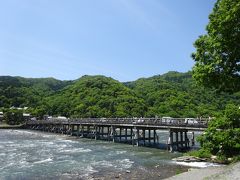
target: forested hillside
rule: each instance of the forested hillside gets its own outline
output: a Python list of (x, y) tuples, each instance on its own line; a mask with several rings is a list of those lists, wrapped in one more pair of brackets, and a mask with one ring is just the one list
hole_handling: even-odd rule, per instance
[(102, 76), (84, 76), (81, 78), (72, 85), (69, 86), (63, 90), (44, 100), (48, 103), (49, 114), (55, 114), (67, 116), (84, 117), (129, 117), (136, 116), (138, 117), (143, 116), (146, 110), (146, 107), (143, 99), (139, 98), (134, 91), (128, 88), (121, 83), (113, 79)]
[(162, 75), (154, 76), (150, 78), (143, 78), (133, 82), (126, 83), (126, 87), (127, 86), (135, 91), (137, 95), (143, 98), (148, 108), (146, 115), (151, 117), (156, 115), (161, 116), (183, 117), (210, 116), (214, 116), (221, 112), (225, 108), (226, 104), (230, 103), (236, 104), (240, 104), (240, 94), (238, 93), (231, 95), (224, 93), (218, 93), (213, 90), (207, 89), (196, 85), (192, 78), (191, 72), (183, 73), (173, 72), (169, 72)]
[(18, 77), (4, 76), (0, 76), (0, 107), (5, 107), (5, 108), (13, 106), (18, 107), (25, 107), (23, 106), (32, 107), (37, 107), (43, 98), (52, 94), (72, 83), (71, 81), (63, 81), (57, 80), (53, 78), (26, 78)]
[(37, 116), (41, 116), (45, 114), (54, 115), (61, 115), (69, 117), (145, 117), (165, 116), (180, 117), (214, 116), (221, 112), (227, 104), (240, 104), (240, 92), (231, 95), (222, 93), (220, 94), (212, 90), (196, 86), (192, 78), (191, 72), (184, 73), (170, 72), (163, 75), (154, 76), (149, 78), (144, 78), (131, 82), (122, 83), (111, 78), (100, 76), (86, 76), (74, 81), (62, 81), (51, 78), (30, 79), (17, 77), (4, 76), (0, 77), (0, 107), (8, 108), (12, 106), (18, 107), (22, 107), (26, 106), (31, 107), (28, 111)]

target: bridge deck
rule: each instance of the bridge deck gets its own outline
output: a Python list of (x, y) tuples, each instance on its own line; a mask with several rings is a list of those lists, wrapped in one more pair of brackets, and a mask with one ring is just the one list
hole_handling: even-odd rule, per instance
[(81, 119), (71, 119), (65, 120), (53, 119), (49, 120), (33, 121), (28, 121), (27, 124), (56, 124), (61, 125), (59, 124), (66, 125), (68, 124), (73, 125), (89, 125), (108, 126), (129, 127), (149, 128), (158, 129), (182, 129), (196, 131), (203, 131), (207, 128), (208, 122), (205, 118), (205, 120), (197, 120), (193, 121), (190, 123), (186, 122), (186, 118), (178, 118), (166, 119), (160, 118), (162, 119), (152, 118), (138, 118), (140, 119), (132, 118), (107, 118), (109, 119), (103, 118), (85, 118)]

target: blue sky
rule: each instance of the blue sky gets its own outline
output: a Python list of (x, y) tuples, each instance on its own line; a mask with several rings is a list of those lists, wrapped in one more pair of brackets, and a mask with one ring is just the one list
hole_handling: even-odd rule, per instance
[(52, 77), (65, 80), (76, 79), (86, 74), (91, 75), (101, 74), (102, 75), (110, 76), (120, 81), (128, 81), (135, 80), (141, 77), (147, 77), (172, 71), (176, 71), (185, 72), (191, 69), (194, 63), (190, 56), (194, 50), (193, 43), (198, 36), (205, 33), (205, 28), (208, 22), (208, 16), (214, 5), (215, 1), (205, 0), (88, 0), (1, 0), (0, 11), (0, 75), (7, 75), (29, 77)]

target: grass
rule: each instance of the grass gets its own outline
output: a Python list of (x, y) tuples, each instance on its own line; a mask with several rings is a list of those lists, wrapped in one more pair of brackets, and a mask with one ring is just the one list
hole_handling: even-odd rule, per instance
[(185, 172), (180, 169), (176, 169), (176, 175), (183, 173), (183, 172)]
[(201, 158), (205, 158), (210, 159), (212, 155), (210, 152), (202, 149), (195, 151), (191, 151), (185, 154), (187, 155)]

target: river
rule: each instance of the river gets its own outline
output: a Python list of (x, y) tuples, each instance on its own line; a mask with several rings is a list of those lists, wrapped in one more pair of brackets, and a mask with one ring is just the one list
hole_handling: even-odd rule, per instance
[(126, 177), (144, 179), (148, 177), (152, 179), (160, 179), (168, 177), (187, 170), (187, 167), (181, 166), (174, 163), (171, 159), (180, 156), (180, 153), (170, 153), (165, 150), (162, 150), (153, 148), (139, 147), (123, 144), (114, 143), (105, 141), (98, 141), (87, 139), (83, 139), (61, 135), (24, 130), (0, 130), (0, 179), (6, 180), (37, 179), (108, 179)]

